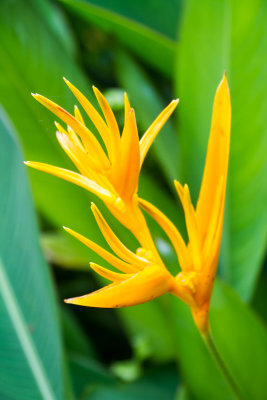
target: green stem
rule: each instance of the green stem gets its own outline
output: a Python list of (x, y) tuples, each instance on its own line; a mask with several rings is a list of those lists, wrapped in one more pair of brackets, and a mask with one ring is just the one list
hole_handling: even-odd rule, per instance
[(236, 384), (225, 364), (220, 355), (217, 349), (211, 334), (209, 330), (208, 332), (202, 334), (203, 339), (212, 357), (216, 363), (224, 377), (227, 382), (231, 388), (233, 392), (234, 396), (236, 400), (240, 400), (243, 398), (242, 397)]

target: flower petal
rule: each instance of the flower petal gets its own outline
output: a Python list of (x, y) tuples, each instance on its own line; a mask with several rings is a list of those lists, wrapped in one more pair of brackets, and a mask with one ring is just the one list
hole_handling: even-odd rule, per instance
[(176, 99), (171, 102), (158, 116), (147, 130), (142, 137), (140, 141), (140, 166), (142, 166), (143, 162), (148, 151), (160, 130), (166, 122), (178, 104), (180, 99)]
[(107, 242), (113, 251), (121, 258), (130, 264), (135, 265), (141, 269), (147, 266), (148, 261), (138, 256), (127, 248), (122, 243), (113, 232), (94, 203), (91, 203), (91, 208), (97, 223), (101, 231)]
[(129, 100), (126, 91), (124, 94), (124, 123), (126, 123), (126, 120), (131, 108)]
[(73, 142), (75, 141), (71, 139), (71, 133), (66, 134), (57, 132), (57, 138), (61, 146), (64, 150), (68, 156), (73, 162), (81, 173), (81, 174), (90, 179), (94, 181), (102, 187), (108, 190), (112, 193), (118, 197), (118, 196), (114, 190), (114, 188), (107, 177), (101, 172), (95, 171), (96, 165), (94, 161), (89, 154), (85, 153), (82, 147)]
[(82, 175), (87, 176), (90, 180), (91, 178), (90, 173), (95, 174), (92, 168), (97, 167), (95, 163), (94, 159), (90, 158), (81, 148), (81, 147), (74, 144), (73, 140), (70, 139), (70, 135), (68, 132), (67, 134), (57, 131), (56, 135), (60, 145), (82, 174)]
[(107, 308), (115, 308), (131, 306), (143, 303), (149, 301), (162, 295), (169, 290), (173, 282), (173, 277), (164, 269), (157, 265), (149, 265), (141, 271), (129, 278), (119, 283), (113, 283), (93, 293), (78, 297), (65, 300), (65, 302), (84, 306)]
[(117, 156), (117, 152), (119, 148), (120, 134), (119, 128), (116, 119), (112, 110), (107, 101), (100, 91), (95, 87), (93, 85), (93, 90), (96, 97), (104, 115), (109, 129), (109, 134), (111, 146), (112, 159), (113, 163)]
[(120, 155), (117, 162), (112, 167), (112, 181), (117, 191), (125, 202), (130, 201), (137, 190), (140, 168), (140, 159), (139, 140), (134, 111), (132, 108), (126, 117), (125, 123), (120, 143)]
[(189, 190), (188, 185), (184, 185), (184, 188), (176, 179), (174, 182), (184, 210), (185, 217), (187, 229), (189, 240), (188, 248), (191, 253), (191, 255), (195, 269), (199, 271), (202, 267), (202, 257), (201, 246), (202, 244), (197, 223), (196, 214), (195, 210), (192, 204)]
[(76, 104), (74, 107), (74, 114), (75, 118), (79, 121), (84, 125), (85, 125), (85, 123), (80, 111), (78, 107), (77, 106)]
[(63, 179), (73, 183), (95, 194), (105, 202), (114, 206), (114, 205), (119, 207), (118, 197), (113, 194), (109, 191), (105, 189), (100, 186), (95, 182), (75, 172), (58, 167), (43, 163), (28, 161), (25, 162), (25, 164), (31, 167), (44, 172), (49, 173)]
[(81, 138), (87, 151), (94, 155), (94, 157), (100, 168), (105, 169), (109, 169), (110, 163), (104, 151), (99, 143), (91, 131), (69, 113), (61, 107), (55, 103), (41, 95), (37, 94), (33, 94), (33, 97), (48, 109), (60, 118), (76, 132)]
[(150, 203), (148, 201), (138, 198), (138, 201), (142, 208), (159, 224), (169, 238), (175, 250), (182, 270), (188, 270), (192, 268), (185, 243), (177, 228), (174, 225), (160, 210)]
[(65, 78), (63, 78), (65, 82), (68, 86), (74, 95), (80, 103), (91, 120), (95, 126), (102, 138), (108, 151), (110, 153), (111, 137), (108, 127), (103, 119), (94, 107), (86, 97), (70, 82)]
[[(231, 114), (230, 94), (226, 76), (225, 74), (217, 89), (214, 101), (213, 108), (212, 120), (204, 171), (199, 198), (196, 209), (198, 224), (204, 237), (207, 231), (208, 231), (215, 200), (215, 189), (219, 182), (222, 175), (227, 176), (230, 140)], [(226, 187), (226, 178), (224, 184), (224, 192)]]
[(223, 217), (223, 211), (224, 187), (224, 183), (225, 177), (221, 175), (221, 178), (216, 190), (215, 191), (214, 207), (213, 208), (210, 220), (210, 224), (208, 232), (204, 242), (203, 254), (204, 254), (203, 258), (205, 259), (210, 258), (211, 254), (218, 251), (218, 247), (215, 239), (220, 232), (221, 226), (221, 220)]
[[(86, 152), (79, 137), (78, 136), (69, 125), (67, 128), (68, 135), (67, 133), (67, 135), (75, 146), (77, 146), (83, 153), (87, 153)], [(59, 131), (62, 133), (65, 133), (61, 131)]]
[(133, 276), (135, 274), (127, 274), (119, 273), (112, 271), (97, 264), (92, 262), (91, 261), (90, 266), (96, 273), (105, 278), (113, 282), (121, 282)]
[(97, 244), (76, 232), (67, 227), (63, 227), (67, 232), (79, 240), (89, 248), (99, 255), (105, 260), (113, 266), (119, 270), (127, 274), (132, 273), (138, 272), (140, 269), (137, 267), (133, 265), (129, 264), (124, 261), (123, 261), (107, 251)]

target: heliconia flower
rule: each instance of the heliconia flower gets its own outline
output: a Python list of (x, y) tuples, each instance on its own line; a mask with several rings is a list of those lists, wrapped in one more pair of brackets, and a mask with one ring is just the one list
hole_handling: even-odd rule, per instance
[(158, 256), (151, 251), (143, 248), (138, 248), (135, 253), (126, 248), (113, 232), (105, 220), (96, 206), (92, 204), (91, 208), (100, 229), (110, 247), (117, 256), (110, 253), (92, 241), (68, 228), (64, 227), (66, 231), (75, 237), (100, 256), (120, 272), (115, 272), (94, 263), (90, 263), (91, 268), (97, 273), (112, 282), (112, 283), (97, 291), (78, 297), (68, 299), (64, 302), (85, 306), (105, 308), (114, 308), (130, 306), (140, 304), (151, 300), (169, 292), (174, 294), (186, 301), (190, 301), (188, 295), (190, 294), (185, 284), (183, 279), (176, 278), (170, 274)]
[[(201, 333), (208, 332), (208, 313), (212, 289), (218, 262), (223, 223), (230, 140), (231, 110), (229, 89), (226, 76), (224, 76), (215, 94), (209, 141), (203, 177), (199, 197), (195, 208), (191, 200), (188, 186), (175, 181), (175, 186), (184, 210), (188, 236), (188, 244), (184, 241), (177, 228), (160, 210), (145, 200), (138, 198), (137, 193), (139, 175), (142, 164), (149, 148), (160, 129), (178, 104), (178, 100), (172, 101), (169, 105), (157, 118), (139, 141), (134, 113), (125, 94), (125, 124), (121, 135), (114, 114), (102, 94), (94, 87), (94, 91), (105, 118), (104, 120), (84, 96), (71, 83), (66, 82), (83, 107), (102, 137), (105, 150), (85, 125), (77, 106), (74, 117), (54, 103), (40, 95), (34, 95), (36, 99), (62, 119), (67, 125), (66, 131), (60, 124), (56, 123), (58, 129), (57, 136), (61, 145), (77, 167), (80, 173), (36, 162), (26, 162), (30, 166), (55, 175), (81, 186), (98, 195), (117, 219), (131, 231), (142, 246), (135, 253), (126, 248), (112, 231), (94, 204), (92, 210), (99, 227), (110, 247), (116, 255), (110, 253), (90, 240), (68, 228), (65, 230), (98, 254), (120, 272), (115, 272), (93, 263), (89, 264), (93, 270), (113, 282), (103, 288), (92, 293), (66, 300), (66, 302), (87, 306), (112, 308), (129, 306), (143, 303), (168, 292), (180, 298), (190, 306), (194, 320)], [(176, 276), (171, 275), (160, 258), (139, 205), (157, 221), (172, 242), (178, 258), (181, 270)]]
[(145, 200), (139, 199), (139, 203), (159, 224), (166, 233), (171, 241), (177, 254), (182, 272), (176, 276), (181, 281), (181, 274), (190, 274), (187, 287), (191, 290), (191, 309), (196, 325), (201, 332), (206, 332), (208, 328), (208, 315), (210, 300), (218, 262), (222, 232), (227, 176), (230, 141), (231, 113), (230, 95), (226, 75), (224, 75), (215, 95), (209, 142), (200, 192), (196, 207), (192, 205), (188, 186), (175, 181), (175, 185), (184, 210), (189, 241), (186, 245), (179, 232), (169, 219), (154, 206)]
[(57, 137), (59, 143), (78, 169), (79, 173), (43, 163), (29, 161), (24, 163), (34, 168), (57, 176), (82, 187), (95, 194), (104, 201), (114, 215), (124, 224), (132, 230), (131, 224), (134, 224), (126, 211), (132, 206), (133, 201), (137, 202), (136, 195), (141, 166), (150, 147), (159, 132), (178, 104), (178, 100), (173, 100), (159, 115), (147, 130), (139, 141), (134, 109), (131, 107), (126, 94), (124, 98), (125, 102), (125, 118), (124, 127), (121, 134), (114, 115), (106, 99), (97, 88), (93, 87), (94, 93), (104, 116), (103, 118), (84, 95), (73, 85), (64, 78), (66, 83), (79, 102), (99, 133), (104, 143), (104, 148), (86, 125), (77, 106), (75, 107), (73, 116), (61, 107), (50, 100), (38, 94), (33, 94), (34, 98), (51, 111), (67, 125), (66, 130), (56, 121)]

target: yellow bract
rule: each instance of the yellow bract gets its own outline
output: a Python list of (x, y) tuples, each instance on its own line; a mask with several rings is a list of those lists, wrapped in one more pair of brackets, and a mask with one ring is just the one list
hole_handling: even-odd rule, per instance
[(66, 300), (66, 302), (80, 305), (109, 308), (120, 307), (124, 307), (139, 304), (153, 299), (171, 290), (175, 290), (177, 283), (175, 279), (167, 270), (155, 254), (141, 247), (134, 253), (124, 246), (111, 229), (96, 206), (93, 203), (91, 207), (97, 223), (108, 244), (117, 256), (110, 253), (81, 235), (68, 228), (63, 228), (68, 232), (101, 256), (121, 273), (112, 271), (94, 263), (90, 263), (91, 268), (100, 275), (113, 282), (111, 284), (90, 294)]
[[(97, 307), (122, 307), (144, 303), (169, 291), (184, 301), (190, 306), (196, 325), (201, 332), (208, 331), (208, 314), (210, 299), (218, 261), (222, 230), (230, 141), (231, 110), (230, 97), (226, 76), (224, 76), (216, 92), (207, 154), (199, 198), (195, 209), (192, 203), (188, 186), (175, 181), (175, 186), (184, 211), (188, 235), (188, 244), (184, 241), (178, 230), (170, 220), (152, 204), (145, 200), (138, 198), (137, 193), (140, 170), (146, 154), (159, 131), (177, 106), (178, 100), (172, 101), (155, 120), (139, 141), (134, 111), (131, 107), (125, 93), (125, 123), (121, 134), (114, 115), (104, 96), (95, 88), (93, 89), (103, 114), (104, 119), (81, 92), (69, 82), (65, 81), (97, 129), (103, 141), (104, 149), (90, 130), (86, 126), (79, 110), (75, 105), (73, 116), (56, 104), (40, 95), (33, 96), (68, 125), (66, 129), (56, 122), (58, 141), (78, 169), (79, 173), (37, 162), (25, 162), (30, 166), (72, 182), (90, 191), (99, 197), (118, 220), (133, 233), (141, 246), (135, 253), (124, 246), (111, 229), (96, 206), (92, 204), (92, 212), (101, 231), (111, 249), (115, 254), (108, 252), (90, 240), (68, 228), (64, 229), (98, 254), (120, 272), (115, 272), (94, 263), (90, 263), (91, 268), (100, 275), (113, 282), (98, 291), (83, 296), (65, 300), (74, 304)], [(161, 260), (139, 205), (158, 223), (168, 236), (177, 254), (181, 270), (175, 277), (170, 274)]]
[(74, 116), (50, 100), (38, 94), (33, 94), (33, 97), (68, 125), (66, 130), (56, 121), (57, 133), (57, 138), (61, 146), (80, 172), (79, 176), (70, 171), (53, 166), (36, 162), (26, 162), (29, 166), (55, 175), (86, 188), (99, 196), (108, 205), (118, 205), (130, 203), (137, 191), (140, 169), (148, 150), (158, 133), (178, 104), (178, 100), (173, 100), (165, 110), (158, 116), (139, 141), (134, 110), (130, 105), (127, 95), (125, 93), (125, 121), (123, 130), (121, 134), (115, 117), (108, 103), (99, 90), (93, 87), (94, 92), (104, 116), (103, 118), (84, 95), (73, 85), (64, 78), (65, 81), (97, 129), (103, 141), (105, 148), (103, 148), (94, 135), (86, 126), (77, 105), (74, 110)]
[[(205, 332), (208, 328), (208, 314), (210, 299), (218, 262), (222, 230), (227, 176), (230, 140), (231, 114), (230, 94), (225, 74), (215, 94), (211, 127), (203, 177), (196, 210), (191, 201), (188, 185), (183, 186), (175, 180), (175, 186), (184, 210), (189, 241), (186, 245), (177, 230), (169, 220), (155, 207), (146, 201), (139, 199), (140, 204), (162, 227), (170, 239), (176, 251), (182, 271), (182, 275), (185, 276), (185, 271), (192, 274), (187, 276), (184, 284), (194, 292), (192, 299), (191, 308), (195, 322), (201, 332)], [(176, 276), (181, 281), (181, 273)]]

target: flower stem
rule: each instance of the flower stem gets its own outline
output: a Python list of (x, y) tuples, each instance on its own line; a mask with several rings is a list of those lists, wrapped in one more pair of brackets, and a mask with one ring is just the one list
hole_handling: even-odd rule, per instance
[(211, 334), (210, 331), (208, 331), (204, 333), (203, 332), (202, 337), (213, 359), (216, 363), (225, 379), (231, 388), (233, 393), (236, 400), (240, 400), (243, 398), (242, 397), (238, 388), (235, 382), (226, 366), (219, 353), (217, 349)]

